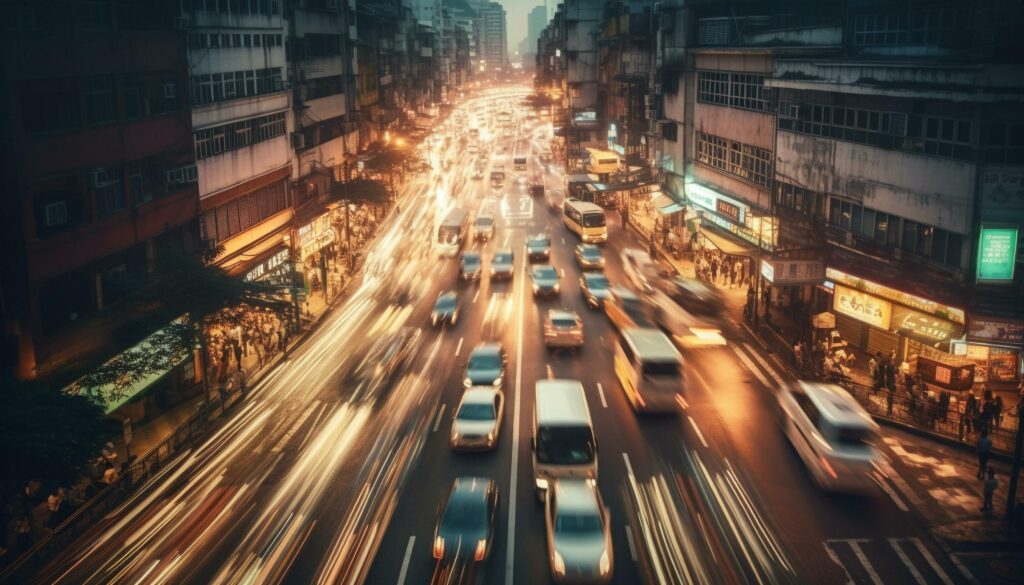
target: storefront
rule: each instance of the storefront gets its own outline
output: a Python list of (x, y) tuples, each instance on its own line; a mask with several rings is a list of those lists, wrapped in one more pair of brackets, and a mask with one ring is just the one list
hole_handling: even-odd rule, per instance
[(308, 289), (310, 293), (323, 295), (323, 284), (328, 276), (329, 262), (334, 260), (335, 254), (332, 246), (336, 238), (335, 230), (331, 220), (331, 215), (329, 211), (319, 215), (314, 219), (297, 230), (298, 260), (297, 269), (303, 274)]
[(674, 233), (673, 239), (687, 240), (683, 218), (684, 204), (662, 189), (660, 184), (652, 182), (643, 182), (622, 188), (629, 223), (648, 238), (656, 236), (663, 245), (669, 238)]
[(244, 276), (244, 281), (274, 286), (287, 286), (291, 285), (292, 269), (290, 258), (290, 249), (283, 243), (269, 250), (258, 258), (248, 264)]
[(696, 182), (685, 183), (687, 202), (701, 218), (701, 230), (714, 230), (771, 253), (776, 249), (778, 242), (778, 232), (776, 218), (758, 213), (747, 204)]
[(966, 335), (952, 342), (952, 353), (972, 362), (976, 365), (974, 373), (976, 382), (1014, 384), (1020, 381), (1024, 365), (1024, 321), (998, 317), (980, 316), (971, 315), (968, 319)]

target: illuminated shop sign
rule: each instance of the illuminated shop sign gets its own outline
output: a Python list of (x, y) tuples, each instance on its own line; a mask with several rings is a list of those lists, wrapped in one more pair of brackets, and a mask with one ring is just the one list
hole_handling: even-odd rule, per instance
[(892, 312), (892, 303), (866, 293), (836, 284), (833, 305), (833, 309), (837, 312), (882, 329), (889, 329)]
[(833, 281), (906, 306), (962, 325), (965, 321), (965, 314), (962, 309), (938, 303), (854, 276), (831, 267), (826, 269), (826, 278)]
[(980, 232), (977, 260), (977, 281), (990, 283), (1011, 282), (1013, 278), (1017, 253), (1018, 233), (1017, 228), (1001, 228), (987, 227), (983, 225)]
[(900, 334), (925, 344), (935, 347), (950, 340), (954, 335), (960, 331), (960, 327), (956, 324), (918, 311), (897, 306), (893, 308), (891, 322), (892, 330)]
[(716, 211), (721, 215), (737, 223), (743, 223), (743, 208), (733, 203), (720, 199), (716, 200)]
[(1015, 345), (1024, 345), (1024, 321), (1016, 321), (985, 317), (976, 317), (972, 316), (968, 320), (967, 334), (969, 338), (982, 341)]
[(275, 269), (285, 266), (289, 259), (289, 249), (283, 249), (265, 260), (250, 270), (245, 277), (245, 281), (251, 282), (256, 281), (268, 274), (274, 273)]
[(771, 283), (781, 285), (818, 284), (823, 281), (825, 272), (824, 260), (801, 260), (773, 259), (771, 260), (762, 260), (762, 275)]
[(597, 123), (597, 115), (596, 111), (590, 110), (583, 111), (578, 111), (574, 113), (573, 120), (573, 125), (593, 125)]

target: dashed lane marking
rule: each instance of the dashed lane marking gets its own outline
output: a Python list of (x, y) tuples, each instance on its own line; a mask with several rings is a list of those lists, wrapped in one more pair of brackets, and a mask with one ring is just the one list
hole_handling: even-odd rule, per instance
[(446, 408), (446, 404), (442, 403), (439, 408), (435, 423), (433, 427), (433, 432), (437, 432), (441, 423), (442, 418), (444, 412)]
[(455, 353), (456, 357), (460, 355), (461, 349), (464, 341), (464, 337), (460, 337), (457, 346)]
[(708, 448), (709, 446), (693, 417), (688, 416), (688, 419), (697, 436), (704, 447)]
[(606, 408), (608, 407), (603, 389), (603, 387), (601, 383), (597, 383), (597, 387), (601, 401), (603, 407)]
[(404, 585), (409, 566), (416, 537), (414, 535), (410, 537), (405, 553), (403, 561), (396, 585)]
[(772, 387), (769, 382), (760, 371), (746, 355), (744, 351), (736, 346), (730, 346), (749, 371), (766, 387)]
[(765, 359), (748, 343), (744, 342), (743, 345), (748, 352), (763, 366), (764, 370), (774, 378), (781, 387), (785, 383), (782, 377), (777, 373), (773, 367), (769, 365)]
[(626, 524), (625, 527), (626, 537), (632, 561), (635, 563), (637, 560), (637, 554), (635, 545), (632, 534), (630, 525)]

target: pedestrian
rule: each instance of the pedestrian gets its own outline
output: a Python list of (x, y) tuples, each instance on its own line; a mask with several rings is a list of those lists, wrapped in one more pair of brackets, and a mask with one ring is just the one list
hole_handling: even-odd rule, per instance
[(992, 501), (995, 490), (998, 488), (998, 480), (995, 476), (995, 470), (990, 467), (987, 470), (987, 478), (984, 483), (984, 499), (981, 511), (989, 511), (993, 510)]
[(1003, 400), (1001, 395), (996, 395), (992, 402), (992, 420), (995, 429), (999, 429), (1001, 424), (1001, 417), (1003, 410)]
[(802, 347), (799, 341), (793, 344), (794, 359), (795, 365), (798, 371), (802, 371), (803, 361)]
[(763, 302), (764, 304), (764, 309), (766, 312), (769, 310), (771, 302), (772, 287), (766, 284), (764, 290)]
[(711, 259), (711, 280), (712, 284), (717, 284), (717, 281), (719, 266), (717, 259)]
[(118, 478), (118, 473), (116, 469), (113, 464), (108, 462), (104, 471), (101, 481), (106, 485), (110, 485), (116, 482)]
[(894, 360), (890, 359), (885, 363), (885, 386), (891, 392), (889, 393), (895, 392), (896, 380), (896, 369)]
[(986, 468), (991, 455), (992, 445), (991, 439), (989, 438), (987, 430), (982, 430), (982, 431), (977, 444), (977, 454), (979, 466), (976, 476), (978, 479), (983, 478), (983, 474)]
[(977, 399), (973, 392), (969, 391), (965, 401), (963, 416), (963, 423), (966, 433), (972, 433), (974, 430), (975, 421), (978, 415), (978, 408)]
[(894, 396), (894, 388), (886, 388), (887, 416), (892, 416)]
[(868, 370), (869, 376), (873, 382), (873, 386), (872, 390), (875, 390), (874, 383), (877, 378), (879, 366), (879, 363), (875, 356), (872, 356), (868, 363)]
[(236, 339), (232, 339), (232, 344), (237, 367), (240, 371), (242, 368), (242, 346)]
[(743, 269), (743, 264), (741, 260), (737, 259), (734, 265), (734, 269), (736, 276), (738, 285), (742, 284), (744, 278)]

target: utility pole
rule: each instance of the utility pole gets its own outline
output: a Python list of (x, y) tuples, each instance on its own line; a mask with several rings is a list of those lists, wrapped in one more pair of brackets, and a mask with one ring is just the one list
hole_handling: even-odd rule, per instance
[(1007, 501), (1006, 508), (1004, 516), (1006, 520), (1012, 520), (1015, 510), (1017, 502), (1016, 494), (1019, 476), (1022, 462), (1022, 451), (1024, 451), (1024, 409), (1018, 403), (1017, 410), (1018, 427), (1015, 438), (1015, 444), (1012, 464), (1009, 481)]

